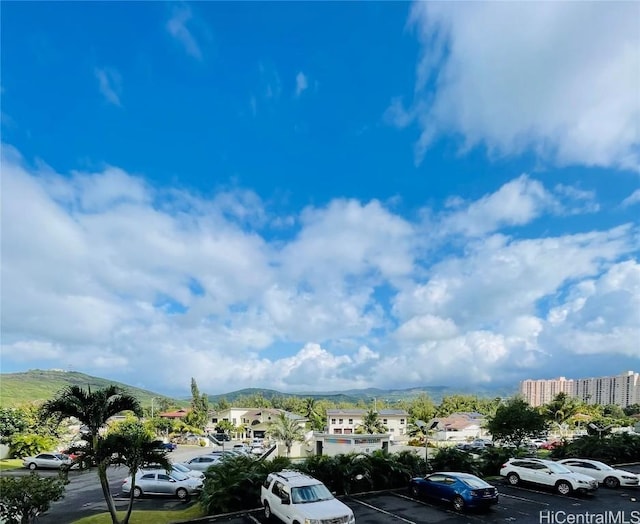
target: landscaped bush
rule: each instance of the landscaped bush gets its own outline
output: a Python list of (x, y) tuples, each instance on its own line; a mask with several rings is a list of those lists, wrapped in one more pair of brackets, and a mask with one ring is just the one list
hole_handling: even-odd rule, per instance
[(640, 461), (640, 435), (624, 433), (606, 435), (602, 437), (591, 435), (581, 437), (570, 442), (566, 442), (552, 450), (550, 456), (555, 459), (571, 457), (580, 457), (597, 459), (607, 463), (620, 463)]
[(430, 460), (430, 471), (447, 471), (468, 472), (476, 475), (479, 474), (480, 464), (471, 454), (454, 448), (442, 448), (437, 453), (434, 458)]
[(516, 456), (517, 452), (515, 448), (503, 447), (486, 447), (480, 454), (478, 464), (480, 476), (485, 477), (500, 475), (498, 474), (503, 464), (511, 457)]
[(10, 442), (10, 453), (12, 457), (20, 458), (37, 455), (41, 452), (50, 450), (56, 445), (56, 438), (34, 434), (16, 434), (11, 437)]

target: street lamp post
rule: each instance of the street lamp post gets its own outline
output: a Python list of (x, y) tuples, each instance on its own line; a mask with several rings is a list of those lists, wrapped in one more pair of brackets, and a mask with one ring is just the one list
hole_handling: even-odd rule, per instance
[(589, 423), (588, 426), (594, 430), (598, 432), (599, 439), (603, 438), (602, 437), (602, 433), (606, 432), (607, 431), (613, 427), (612, 425), (607, 425), (606, 427), (602, 427), (602, 428), (593, 423)]
[(438, 421), (434, 421), (430, 424), (426, 424), (423, 420), (416, 420), (415, 423), (423, 432), (425, 436), (425, 460), (427, 475), (429, 471), (428, 445), (428, 438), (429, 432), (436, 428), (438, 425)]

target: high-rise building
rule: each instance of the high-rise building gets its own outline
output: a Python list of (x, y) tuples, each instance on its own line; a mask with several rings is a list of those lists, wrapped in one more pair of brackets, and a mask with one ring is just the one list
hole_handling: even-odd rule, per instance
[(628, 371), (619, 375), (604, 377), (573, 379), (567, 379), (563, 377), (547, 380), (523, 380), (520, 385), (520, 394), (533, 406), (538, 406), (550, 402), (558, 393), (563, 392), (588, 404), (605, 405), (615, 404), (623, 408), (636, 403), (640, 403), (640, 374)]

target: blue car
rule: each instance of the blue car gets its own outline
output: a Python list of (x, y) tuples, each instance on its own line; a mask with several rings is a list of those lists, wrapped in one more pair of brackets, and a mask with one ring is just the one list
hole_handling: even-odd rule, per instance
[(452, 504), (454, 509), (458, 511), (468, 508), (487, 508), (498, 503), (499, 494), (497, 489), (483, 480), (469, 473), (451, 472), (437, 472), (424, 477), (417, 477), (410, 480), (410, 492), (416, 498), (426, 498), (446, 502)]

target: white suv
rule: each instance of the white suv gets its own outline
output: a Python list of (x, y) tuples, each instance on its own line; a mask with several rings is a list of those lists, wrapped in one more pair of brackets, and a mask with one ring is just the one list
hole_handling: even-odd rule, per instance
[(287, 524), (355, 524), (355, 518), (351, 509), (336, 499), (323, 483), (312, 477), (296, 471), (288, 470), (283, 470), (277, 473), (270, 473), (261, 488), (261, 499), (264, 509), (264, 514), (267, 521), (274, 515)]
[(521, 482), (526, 482), (553, 487), (562, 495), (567, 495), (573, 492), (595, 492), (598, 488), (598, 483), (593, 477), (573, 472), (566, 467), (554, 461), (532, 458), (510, 458), (501, 468), (500, 475), (506, 477), (508, 483), (513, 486)]

